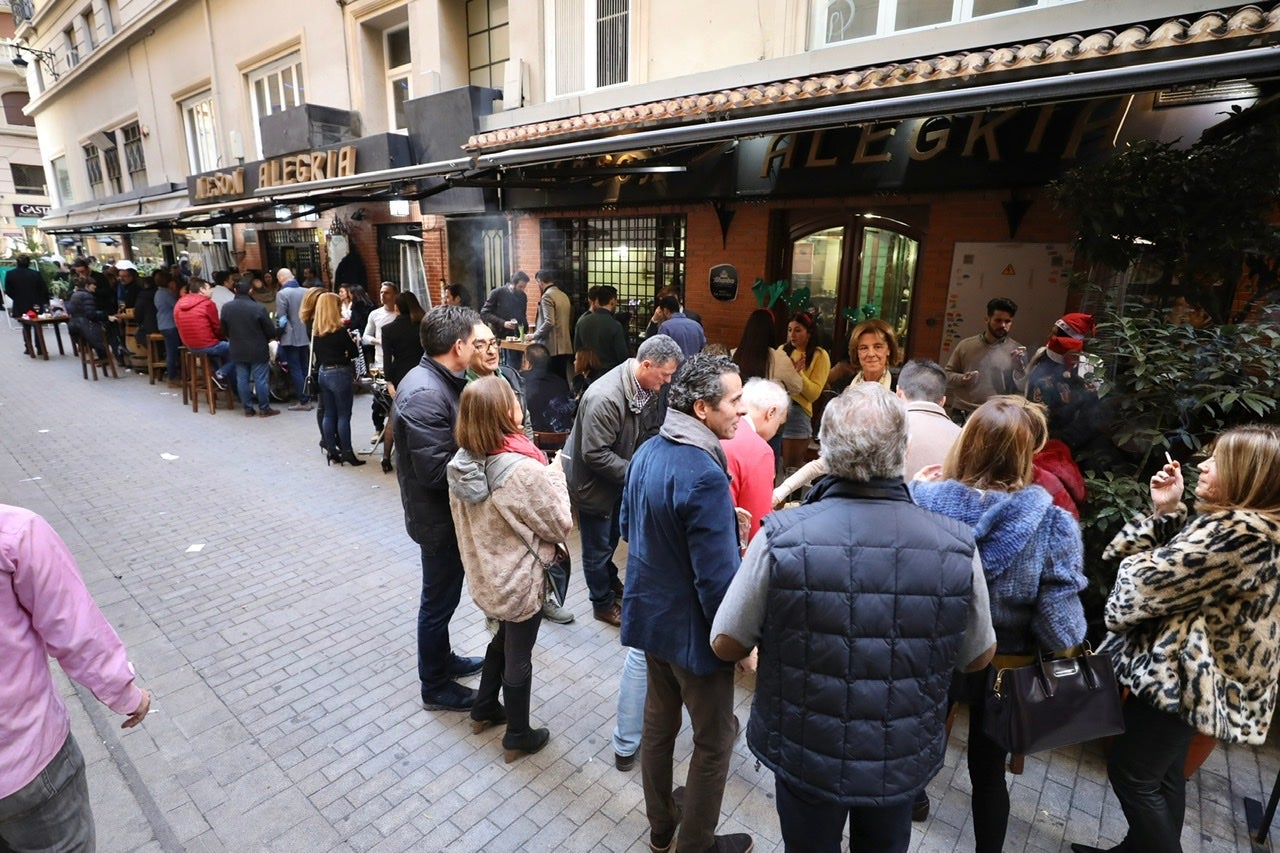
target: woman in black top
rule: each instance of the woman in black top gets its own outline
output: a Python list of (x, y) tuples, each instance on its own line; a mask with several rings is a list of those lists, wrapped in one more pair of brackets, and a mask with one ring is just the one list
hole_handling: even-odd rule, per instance
[(342, 322), (340, 297), (334, 293), (323, 293), (318, 297), (313, 321), (314, 325), (313, 357), (318, 370), (318, 384), (324, 412), (321, 429), (325, 446), (328, 452), (327, 461), (359, 465), (365, 464), (352, 451), (350, 423), (354, 392), (354, 371), (353, 362), (359, 351), (356, 343)]
[(407, 290), (396, 296), (397, 317), (382, 328), (383, 363), (388, 384), (394, 397), (394, 389), (409, 371), (421, 361), (424, 353), (421, 341), (420, 326), (424, 311), (415, 295)]
[[(416, 296), (412, 292), (404, 291), (396, 296), (397, 317), (381, 329), (384, 375), (387, 386), (386, 411), (390, 411), (390, 400), (394, 398), (396, 387), (413, 367), (419, 364), (424, 354), (419, 327), (425, 312)], [(379, 420), (379, 413), (374, 411), (375, 424), (382, 423), (383, 452), (382, 467), (385, 473), (392, 471), (391, 454), (393, 439), (389, 420)], [(379, 406), (376, 397), (374, 405)]]

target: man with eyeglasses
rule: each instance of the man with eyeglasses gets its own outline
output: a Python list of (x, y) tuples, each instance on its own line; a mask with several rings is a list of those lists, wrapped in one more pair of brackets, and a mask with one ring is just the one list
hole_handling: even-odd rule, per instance
[(454, 431), (467, 370), (476, 351), (475, 331), (484, 325), (476, 311), (458, 306), (441, 306), (428, 312), (420, 325), (424, 357), (400, 382), (393, 405), (392, 420), (397, 473), (408, 535), (421, 547), (422, 586), (418, 622), (418, 669), (422, 702), (427, 710), (470, 711), (477, 693), (453, 680), (478, 673), (484, 664), (481, 657), (460, 657), (452, 652), (448, 626), (460, 599), (464, 574), (448, 498), (445, 468), (457, 449)]

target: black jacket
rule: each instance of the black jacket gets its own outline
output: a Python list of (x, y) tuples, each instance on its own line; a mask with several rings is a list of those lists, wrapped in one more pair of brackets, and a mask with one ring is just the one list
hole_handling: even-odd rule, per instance
[(446, 467), (457, 449), (454, 430), (458, 414), (460, 395), (466, 383), (465, 376), (455, 376), (432, 358), (424, 356), (419, 365), (408, 372), (398, 386), (393, 406), (392, 421), (397, 478), (399, 482), (407, 533), (430, 554), (457, 544), (449, 502)]
[(762, 526), (773, 562), (769, 578), (755, 700), (746, 738), (752, 751), (796, 792), (845, 807), (884, 807), (910, 801), (938, 771), (943, 763), (948, 689), (961, 652), (973, 583), (973, 535), (968, 526), (915, 505), (901, 479), (856, 483), (828, 476), (817, 483), (804, 506), (767, 515)]
[(504, 327), (504, 322), (514, 319), (519, 323), (527, 323), (527, 294), (516, 290), (511, 284), (506, 284), (492, 290), (480, 311), (482, 319), (489, 324), (500, 341), (513, 331)]
[(424, 354), (418, 325), (405, 315), (398, 315), (395, 319), (383, 327), (381, 332), (384, 372), (388, 383), (398, 388), (405, 375), (421, 361)]
[(47, 305), (50, 298), (48, 288), (39, 272), (29, 267), (17, 267), (10, 270), (4, 280), (4, 287), (12, 302), (11, 316), (18, 317), (39, 305)]
[(148, 334), (158, 333), (157, 314), (154, 298), (157, 289), (151, 280), (147, 278), (142, 289), (138, 292), (134, 307), (134, 320), (137, 326), (135, 338), (144, 351)]
[(237, 294), (234, 299), (223, 306), (220, 315), (221, 326), (229, 344), (228, 356), (231, 361), (252, 364), (268, 363), (269, 359), (269, 341), (275, 336), (276, 328), (271, 322), (266, 309), (247, 294)]

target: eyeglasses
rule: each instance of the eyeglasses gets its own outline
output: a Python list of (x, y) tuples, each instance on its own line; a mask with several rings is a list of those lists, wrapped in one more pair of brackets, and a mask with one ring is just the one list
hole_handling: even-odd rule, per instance
[(490, 339), (482, 340), (473, 340), (473, 344), (477, 350), (498, 350), (500, 343), (495, 337)]

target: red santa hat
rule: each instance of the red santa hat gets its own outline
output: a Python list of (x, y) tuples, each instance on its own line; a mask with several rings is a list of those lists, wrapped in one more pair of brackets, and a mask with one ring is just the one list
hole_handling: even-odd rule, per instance
[(1054, 323), (1055, 332), (1069, 337), (1078, 340), (1094, 336), (1095, 330), (1095, 323), (1093, 317), (1088, 314), (1075, 312), (1067, 314)]

